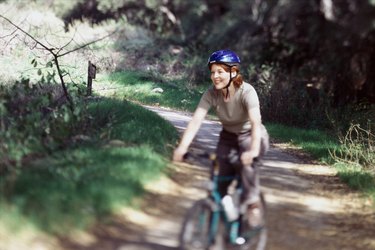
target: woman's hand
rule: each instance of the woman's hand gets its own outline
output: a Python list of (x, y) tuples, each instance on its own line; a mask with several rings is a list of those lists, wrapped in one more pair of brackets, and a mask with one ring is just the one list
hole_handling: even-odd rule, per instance
[(183, 157), (187, 152), (187, 150), (192, 141), (200, 127), (204, 118), (207, 113), (207, 110), (202, 108), (198, 107), (195, 112), (184, 133), (178, 147), (174, 150), (173, 159), (173, 161), (183, 161)]
[(250, 150), (251, 151), (246, 151), (241, 154), (241, 160), (242, 164), (246, 166), (247, 165), (251, 165), (253, 163), (254, 157), (255, 159), (258, 155), (259, 154), (254, 151)]
[(179, 162), (183, 161), (183, 157), (187, 152), (188, 151), (184, 148), (179, 146), (180, 147), (177, 147), (174, 151), (173, 157), (173, 161), (175, 161)]

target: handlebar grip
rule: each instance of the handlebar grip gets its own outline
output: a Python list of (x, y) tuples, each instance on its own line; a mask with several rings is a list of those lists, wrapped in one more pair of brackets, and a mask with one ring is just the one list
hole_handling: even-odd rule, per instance
[(188, 160), (186, 159), (191, 158), (191, 153), (189, 152), (185, 153), (183, 156), (183, 160)]

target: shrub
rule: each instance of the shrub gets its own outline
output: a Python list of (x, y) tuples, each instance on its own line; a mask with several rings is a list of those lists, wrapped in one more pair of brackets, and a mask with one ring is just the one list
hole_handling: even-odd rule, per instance
[[(70, 109), (59, 85), (52, 83), (34, 83), (27, 79), (23, 79), (10, 86), (5, 86), (1, 85), (0, 94), (0, 135), (1, 140), (0, 155), (0, 172), (10, 168), (10, 166), (19, 165), (21, 160), (26, 156), (31, 154), (44, 154), (50, 151), (64, 146), (69, 138), (73, 136), (82, 121), (88, 118), (85, 114), (85, 105), (80, 104), (77, 97), (76, 106), (74, 110)], [(73, 97), (76, 97), (80, 93), (75, 90), (71, 91)]]
[(353, 124), (349, 129), (345, 136), (340, 139), (342, 146), (338, 150), (331, 152), (332, 157), (338, 162), (346, 163), (346, 164), (360, 167), (362, 166), (366, 169), (371, 171), (375, 173), (375, 136), (371, 130), (364, 129), (358, 124)]

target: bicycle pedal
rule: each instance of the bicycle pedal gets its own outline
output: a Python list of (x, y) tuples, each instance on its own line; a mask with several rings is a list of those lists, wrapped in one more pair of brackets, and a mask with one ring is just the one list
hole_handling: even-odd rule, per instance
[(238, 237), (235, 241), (236, 245), (242, 245), (246, 243), (246, 242), (245, 238), (242, 237)]

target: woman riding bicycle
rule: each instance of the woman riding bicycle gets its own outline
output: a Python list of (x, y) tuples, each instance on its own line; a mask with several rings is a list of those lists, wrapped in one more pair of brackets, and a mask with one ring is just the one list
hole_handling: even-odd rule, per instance
[[(264, 155), (268, 148), (268, 135), (266, 129), (262, 124), (258, 97), (254, 88), (249, 84), (243, 81), (242, 75), (240, 73), (240, 59), (232, 50), (220, 50), (215, 52), (209, 57), (208, 66), (211, 73), (211, 79), (214, 87), (208, 89), (203, 95), (195, 111), (193, 116), (186, 129), (178, 146), (174, 152), (173, 161), (182, 161), (184, 155), (187, 151), (189, 146), (193, 140), (210, 108), (214, 108), (219, 119), (223, 126), (216, 151), (216, 155), (229, 155), (234, 149), (241, 155), (242, 169), (237, 169), (221, 158), (219, 158), (219, 163), (220, 167), (219, 176), (232, 176), (237, 173), (241, 174), (241, 178), (243, 189), (243, 194), (241, 198), (242, 204), (247, 206), (248, 220), (250, 227), (262, 226), (262, 209), (260, 199), (260, 189), (258, 172), (259, 170), (259, 160)], [(222, 198), (227, 192), (228, 182), (221, 182), (219, 188)]]

